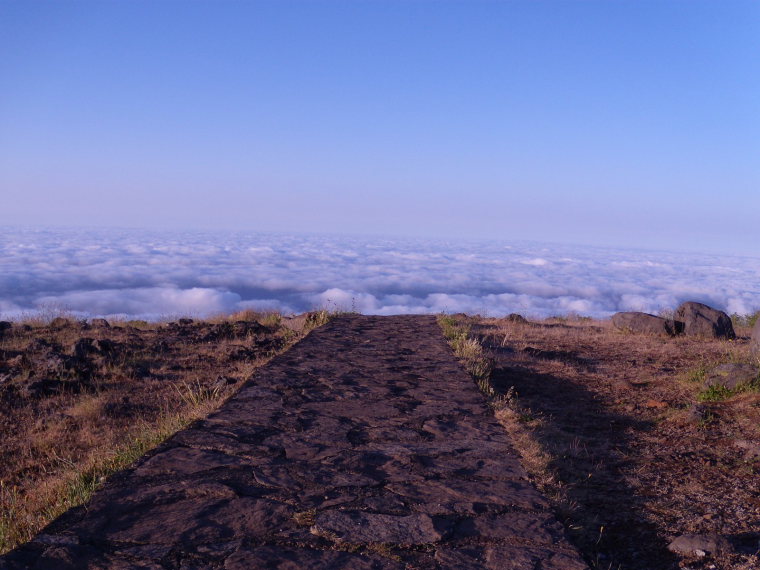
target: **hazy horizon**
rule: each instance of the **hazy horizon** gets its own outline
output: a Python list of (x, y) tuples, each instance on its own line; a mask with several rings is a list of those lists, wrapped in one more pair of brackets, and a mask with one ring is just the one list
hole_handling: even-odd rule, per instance
[(0, 225), (132, 227), (178, 231), (182, 228), (416, 236), (424, 238), (521, 240), (750, 255), (760, 255), (760, 59), (760, 3), (749, 1), (706, 2), (568, 0), (453, 2), (401, 1), (100, 2), (91, 0), (0, 0), (0, 75), (5, 81), (0, 97)]
[(604, 318), (618, 311), (633, 310), (657, 313), (687, 301), (700, 301), (730, 313), (749, 314), (760, 309), (760, 258), (544, 243), (527, 241), (406, 239), (359, 236), (217, 231), (167, 231), (39, 228), (33, 229), (0, 229), (0, 257), (4, 262), (0, 280), (0, 317), (13, 319), (65, 310), (80, 318), (102, 316), (155, 320), (183, 316), (207, 316), (249, 309), (297, 313), (314, 309), (354, 310), (367, 314), (466, 312), (498, 317), (514, 312), (536, 318), (572, 314)]

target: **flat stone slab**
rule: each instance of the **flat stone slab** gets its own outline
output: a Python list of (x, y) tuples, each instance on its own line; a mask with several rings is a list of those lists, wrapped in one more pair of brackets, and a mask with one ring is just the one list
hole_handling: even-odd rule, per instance
[(550, 511), (547, 500), (530, 484), (506, 433), (493, 416), (471, 378), (458, 363), (432, 316), (375, 317), (351, 315), (337, 318), (264, 367), (214, 414), (182, 431), (124, 471), (113, 476), (86, 506), (69, 510), (28, 543), (0, 558), (0, 569), (148, 568), (165, 569), (218, 568), (336, 569), (530, 568), (573, 570), (587, 568)]

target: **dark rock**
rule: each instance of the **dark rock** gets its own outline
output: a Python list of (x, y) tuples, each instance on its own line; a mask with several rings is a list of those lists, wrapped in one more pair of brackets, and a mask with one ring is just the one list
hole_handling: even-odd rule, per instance
[(43, 397), (62, 392), (65, 384), (64, 382), (54, 379), (47, 378), (40, 380), (32, 381), (21, 387), (20, 392), (25, 398), (32, 399), (39, 399)]
[(64, 317), (57, 317), (52, 319), (49, 326), (53, 329), (58, 330), (71, 326), (74, 322), (69, 319)]
[(265, 326), (254, 320), (244, 321), (240, 320), (232, 323), (232, 327), (233, 337), (240, 339), (262, 333), (267, 332), (267, 328)]
[(510, 313), (506, 318), (507, 321), (515, 323), (524, 324), (528, 323), (527, 319), (521, 315), (516, 313)]
[(129, 372), (131, 376), (137, 379), (142, 379), (147, 378), (151, 376), (151, 372), (149, 364), (141, 361), (138, 361), (131, 364), (129, 368)]
[(100, 318), (95, 318), (90, 321), (91, 326), (95, 328), (103, 328), (105, 329), (110, 328), (110, 324), (106, 319)]
[(530, 547), (501, 544), (497, 545), (464, 545), (454, 548), (444, 546), (435, 550), (435, 559), (439, 567), (448, 570), (470, 570), (474, 569), (493, 570), (519, 570), (530, 569), (553, 570), (588, 570), (589, 566), (575, 556), (562, 550), (549, 547)]
[(697, 302), (685, 302), (678, 307), (674, 315), (676, 333), (685, 335), (712, 338), (735, 339), (736, 337), (730, 317), (726, 313)]
[(269, 332), (267, 328), (254, 320), (245, 321), (241, 320), (233, 322), (224, 322), (217, 325), (213, 325), (210, 331), (202, 337), (202, 342), (211, 342), (219, 340), (246, 339), (257, 335), (257, 334)]
[(11, 322), (5, 321), (0, 321), (0, 337), (2, 337), (6, 332), (11, 330), (13, 326)]
[(732, 363), (725, 363), (717, 366), (708, 373), (704, 383), (705, 387), (715, 386), (720, 385), (730, 390), (733, 390), (758, 378), (760, 371), (756, 366), (750, 364)]
[(725, 538), (716, 534), (684, 534), (674, 539), (668, 546), (669, 550), (682, 555), (703, 557), (708, 555), (712, 556), (724, 554), (730, 554), (733, 550), (730, 542)]
[(94, 339), (84, 337), (77, 340), (73, 345), (71, 351), (72, 356), (79, 359), (86, 359), (90, 355), (97, 352), (97, 350), (94, 345)]
[(111, 354), (115, 352), (117, 348), (117, 343), (111, 340), (107, 339), (95, 339), (92, 344), (93, 348), (100, 354)]
[(182, 326), (189, 325), (190, 325), (194, 323), (193, 319), (187, 318), (180, 318), (178, 321), (179, 325), (184, 325)]
[(211, 388), (213, 390), (221, 390), (228, 386), (236, 383), (237, 379), (232, 377), (226, 376), (220, 376), (212, 383)]
[(34, 353), (42, 353), (57, 352), (58, 346), (54, 343), (42, 338), (34, 338), (27, 348), (28, 351)]
[(303, 331), (306, 326), (307, 322), (307, 317), (306, 313), (301, 315), (294, 316), (288, 317), (283, 317), (281, 320), (281, 325), (286, 328), (294, 331), (299, 333)]
[(661, 334), (672, 335), (674, 331), (669, 321), (663, 318), (641, 312), (618, 312), (612, 316), (612, 320), (613, 326), (619, 330), (648, 334)]
[(441, 540), (447, 531), (445, 522), (450, 526), (450, 522), (443, 520), (438, 524), (429, 515), (417, 513), (405, 516), (399, 516), (383, 514), (375, 514), (358, 511), (340, 511), (330, 510), (317, 515), (316, 523), (312, 528), (312, 532), (317, 535), (330, 537), (339, 542), (357, 543), (370, 542), (412, 544), (424, 544), (437, 542)]
[(688, 411), (688, 418), (692, 423), (699, 424), (704, 424), (715, 418), (715, 414), (711, 405), (707, 403), (698, 403), (691, 406)]
[(547, 515), (542, 519), (532, 513), (510, 512), (505, 514), (487, 516), (469, 517), (461, 520), (457, 523), (454, 536), (466, 539), (476, 537), (491, 539), (511, 539), (528, 536), (533, 543), (551, 544), (560, 543), (564, 540), (564, 530), (561, 524), (551, 515)]
[(730, 537), (734, 550), (739, 553), (751, 555), (760, 552), (760, 532), (755, 532), (751, 531), (749, 532), (745, 532), (733, 535)]
[(227, 338), (246, 338), (266, 331), (266, 327), (258, 322), (256, 321), (236, 321), (233, 323), (225, 323), (219, 326), (221, 331), (221, 327), (225, 327)]
[(95, 339), (84, 337), (76, 341), (73, 345), (71, 351), (72, 356), (78, 359), (83, 360), (93, 355), (99, 355), (112, 354), (118, 345), (113, 341), (106, 339)]
[(317, 550), (284, 546), (259, 546), (254, 548), (244, 547), (238, 550), (224, 561), (224, 569), (229, 570), (248, 570), (254, 568), (270, 568), (274, 570), (283, 570), (299, 568), (307, 569), (356, 570), (403, 570), (407, 565), (378, 555), (363, 553), (356, 553), (326, 550)]

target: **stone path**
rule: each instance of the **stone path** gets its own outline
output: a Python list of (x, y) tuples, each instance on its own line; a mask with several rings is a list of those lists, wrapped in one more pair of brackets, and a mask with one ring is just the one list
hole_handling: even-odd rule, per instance
[(562, 528), (549, 512), (547, 502), (529, 483), (505, 432), (495, 420), (473, 382), (457, 362), (432, 316), (381, 317), (345, 316), (331, 322), (270, 363), (213, 415), (181, 432), (126, 471), (113, 476), (87, 507), (67, 512), (33, 540), (0, 560), (0, 568), (82, 568), (369, 569), (404, 568), (572, 570), (588, 568), (564, 538)]

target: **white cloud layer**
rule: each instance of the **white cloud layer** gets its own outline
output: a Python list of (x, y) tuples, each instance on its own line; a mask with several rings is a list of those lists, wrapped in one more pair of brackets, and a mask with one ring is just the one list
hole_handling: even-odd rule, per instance
[(299, 312), (319, 307), (353, 309), (369, 314), (464, 312), (497, 316), (515, 312), (537, 317), (571, 313), (601, 317), (623, 310), (639, 310), (656, 313), (687, 300), (701, 301), (732, 313), (746, 314), (760, 309), (760, 258), (526, 243), (473, 242), (214, 232), (164, 232), (92, 230), (26, 230), (0, 229), (0, 317), (13, 318), (43, 310), (67, 310), (81, 316), (118, 316), (153, 319), (183, 315), (203, 316), (249, 308)]

